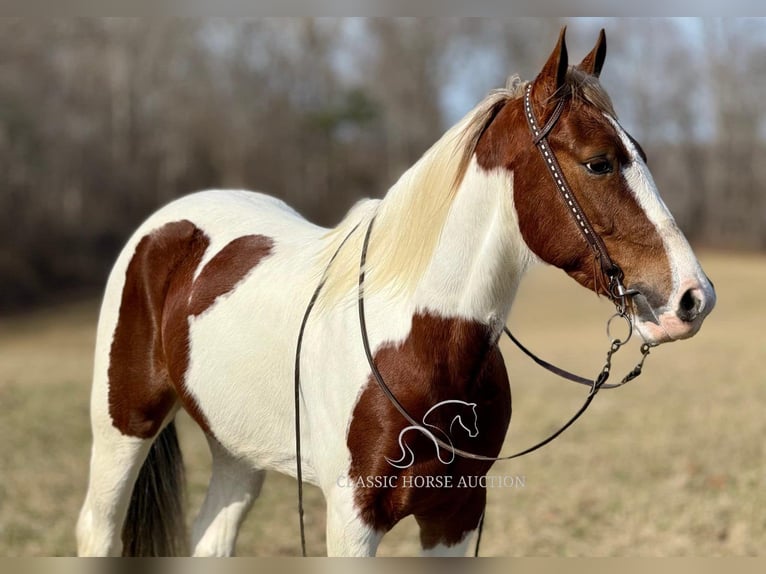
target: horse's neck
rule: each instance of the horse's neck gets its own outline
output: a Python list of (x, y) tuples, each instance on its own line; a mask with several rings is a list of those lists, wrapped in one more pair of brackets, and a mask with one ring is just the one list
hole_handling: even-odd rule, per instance
[(417, 306), (430, 309), (445, 317), (455, 316), (475, 320), (501, 328), (506, 319), (521, 278), (534, 258), (521, 236), (513, 202), (512, 175), (504, 170), (486, 171), (479, 167), (474, 159), (467, 170), (446, 220), (431, 262), (421, 281), (415, 294)]

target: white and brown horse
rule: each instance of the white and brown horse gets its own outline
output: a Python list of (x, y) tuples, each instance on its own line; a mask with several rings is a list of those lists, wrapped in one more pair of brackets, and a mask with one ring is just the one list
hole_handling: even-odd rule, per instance
[[(486, 492), (483, 487), (452, 489), (417, 486), (413, 476), (483, 477), (492, 462), (440, 456), (431, 438), (420, 432), (401, 434), (408, 424), (374, 383), (361, 346), (356, 310), (359, 257), (366, 225), (376, 218), (367, 256), (365, 298), (369, 339), (376, 365), (399, 400), (419, 420), (429, 413), (429, 425), (460, 448), (495, 457), (501, 449), (511, 415), (509, 383), (497, 342), (524, 272), (539, 260), (560, 268), (582, 285), (603, 294), (604, 285), (593, 253), (560, 195), (530, 134), (523, 103), (524, 88), (531, 85), (531, 107), (542, 125), (562, 101), (561, 116), (547, 138), (572, 191), (612, 259), (623, 269), (625, 287), (638, 290), (631, 308), (638, 333), (651, 345), (693, 336), (715, 304), (715, 292), (656, 189), (640, 147), (618, 124), (611, 102), (598, 81), (605, 54), (604, 35), (580, 65), (569, 67), (563, 32), (554, 51), (532, 84), (516, 81), (488, 96), (402, 176), (382, 200), (361, 201), (335, 230), (317, 228), (276, 198), (245, 191), (206, 191), (182, 198), (155, 212), (127, 242), (109, 277), (99, 319), (91, 409), (93, 444), (88, 491), (76, 530), (81, 555), (164, 554), (183, 550), (179, 476), (182, 470), (173, 422), (177, 410), (184, 408), (206, 433), (213, 456), (213, 473), (206, 499), (193, 528), (190, 548), (195, 555), (231, 555), (242, 520), (258, 495), (266, 469), (296, 476), (293, 381), (296, 338), (308, 300), (326, 270), (328, 279), (306, 328), (301, 359), (302, 460), (305, 480), (321, 488), (327, 503), (327, 550), (330, 555), (373, 555), (383, 535), (405, 516), (416, 516), (425, 554), (463, 554), (484, 509)], [(328, 262), (340, 244), (358, 224), (328, 270)]]

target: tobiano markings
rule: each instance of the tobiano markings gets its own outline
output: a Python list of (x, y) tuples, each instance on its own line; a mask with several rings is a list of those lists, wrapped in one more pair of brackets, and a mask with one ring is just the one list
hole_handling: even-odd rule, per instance
[[(428, 484), (428, 476), (451, 476), (451, 483), (457, 485), (461, 477), (483, 477), (492, 466), (491, 462), (457, 458), (446, 466), (438, 457), (431, 440), (421, 433), (414, 433), (407, 445), (414, 455), (413, 463), (404, 468), (393, 467), (389, 461), (400, 456), (399, 440), (401, 430), (407, 424), (370, 376), (352, 413), (347, 439), (351, 462), (347, 477), (338, 488), (351, 487), (355, 489), (354, 500), (362, 521), (377, 531), (386, 531), (408, 514), (413, 514), (421, 527), (421, 542), (424, 548), (431, 548), (438, 544), (454, 545), (475, 528), (484, 509), (486, 494), (482, 488), (436, 488), (434, 483)], [(496, 456), (500, 451), (511, 415), (510, 389), (503, 359), (488, 326), (474, 321), (436, 316), (426, 312), (413, 315), (409, 336), (400, 343), (383, 344), (375, 353), (375, 362), (394, 393), (412, 415), (421, 418), (436, 402), (447, 400), (476, 405), (478, 421), (483, 439), (481, 455)], [(440, 409), (433, 424), (447, 429), (456, 412)], [(453, 438), (457, 448), (475, 448), (469, 433), (457, 432)], [(381, 477), (369, 484), (366, 477)], [(360, 478), (364, 487), (357, 486)]]
[(154, 437), (178, 400), (205, 432), (211, 434), (206, 417), (184, 384), (189, 362), (190, 345), (189, 318), (198, 316), (212, 308), (218, 299), (234, 290), (261, 261), (272, 253), (274, 244), (271, 238), (260, 235), (247, 235), (232, 240), (209, 261), (194, 280), (194, 274), (210, 244), (210, 238), (189, 220), (165, 223), (141, 239), (127, 268), (117, 324), (111, 347), (108, 373), (109, 387), (109, 410), (113, 425), (125, 435), (147, 438)]

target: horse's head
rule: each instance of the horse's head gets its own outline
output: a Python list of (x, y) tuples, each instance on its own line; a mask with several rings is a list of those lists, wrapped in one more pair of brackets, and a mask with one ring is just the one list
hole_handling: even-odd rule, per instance
[[(611, 260), (621, 270), (622, 282), (627, 289), (637, 291), (629, 303), (637, 329), (647, 343), (655, 344), (689, 337), (696, 333), (715, 304), (715, 292), (679, 228), (659, 195), (640, 146), (618, 123), (609, 98), (597, 80), (607, 51), (603, 30), (595, 47), (578, 66), (569, 67), (563, 29), (556, 47), (540, 73), (531, 84), (530, 99), (531, 109), (539, 127), (543, 128), (558, 111), (560, 115), (546, 137), (572, 194)], [(520, 232), (531, 251), (541, 259), (562, 269), (581, 284), (603, 295), (609, 295), (609, 278), (583, 227), (545, 163), (545, 154), (538, 149), (529, 126), (523, 97), (509, 101), (499, 109), (481, 137), (476, 149), (478, 162), (485, 168), (505, 168), (513, 173), (513, 196)]]

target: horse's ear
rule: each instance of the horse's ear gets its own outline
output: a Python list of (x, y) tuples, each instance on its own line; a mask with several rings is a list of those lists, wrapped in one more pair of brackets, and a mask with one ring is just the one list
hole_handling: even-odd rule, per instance
[(565, 25), (561, 30), (556, 46), (547, 61), (542, 70), (535, 80), (535, 84), (541, 87), (540, 95), (544, 97), (549, 97), (559, 89), (564, 84), (568, 67), (568, 56), (565, 39), (566, 29)]
[(602, 28), (595, 46), (592, 50), (582, 61), (577, 67), (585, 73), (599, 77), (603, 66), (606, 54), (606, 43), (605, 30)]

